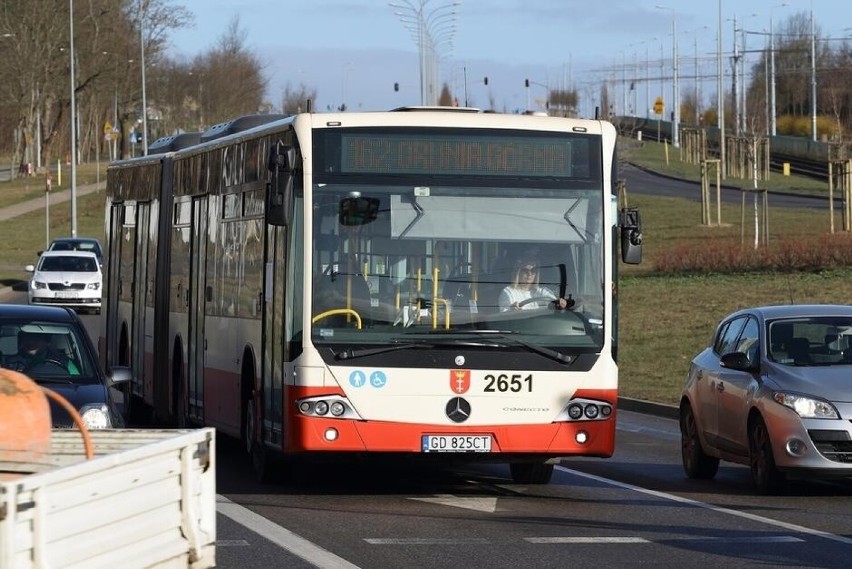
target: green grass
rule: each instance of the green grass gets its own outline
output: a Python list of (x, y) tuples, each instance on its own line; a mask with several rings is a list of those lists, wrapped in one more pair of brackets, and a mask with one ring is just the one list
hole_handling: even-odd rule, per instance
[[(10, 181), (0, 182), (0, 208), (36, 198), (43, 198), (46, 187), (46, 173), (40, 173), (30, 177), (20, 177)], [(77, 186), (101, 182), (105, 182), (107, 162), (101, 160), (100, 164), (81, 164), (77, 169)], [(71, 185), (71, 167), (63, 163), (59, 173), (54, 169), (51, 175), (51, 191), (68, 190)], [(8, 162), (1, 162), (4, 166)]]
[[(753, 246), (755, 230), (752, 199), (737, 205), (721, 204), (722, 225), (706, 226), (701, 224), (701, 207), (693, 196), (674, 198), (631, 195), (628, 187), (628, 203), (641, 209), (645, 240), (643, 264), (636, 266), (622, 266), (619, 287), (621, 309), (619, 351), (621, 391), (624, 396), (676, 404), (691, 358), (706, 346), (719, 320), (726, 314), (751, 305), (802, 303), (849, 303), (852, 267), (828, 271), (748, 274), (702, 274), (691, 276), (673, 276), (654, 272), (654, 260), (678, 244), (712, 247), (723, 240), (739, 242), (748, 247)], [(770, 245), (782, 239), (793, 239), (823, 235), (830, 233), (831, 221), (827, 211), (773, 207), (770, 194), (768, 220)], [(670, 163), (666, 167), (663, 144), (647, 143), (641, 147), (628, 143), (621, 156), (648, 169), (698, 180), (697, 166), (683, 164), (670, 153)], [(772, 173), (770, 188), (806, 193), (826, 193), (827, 184), (795, 176), (787, 178)], [(835, 211), (835, 231), (843, 227), (839, 212)], [(728, 180), (729, 184), (749, 187), (749, 182)], [(715, 201), (711, 209), (715, 220)]]
[[(71, 201), (50, 206), (49, 232), (45, 211), (41, 209), (3, 222), (3, 237), (0, 241), (0, 286), (10, 286), (28, 278), (29, 274), (24, 269), (24, 265), (36, 263), (38, 251), (44, 249), (49, 239), (71, 235)], [(104, 222), (105, 192), (101, 190), (77, 198), (77, 235), (97, 238), (104, 242)]]
[[(719, 319), (730, 312), (749, 305), (783, 303), (849, 303), (852, 267), (829, 271), (731, 275), (721, 274), (703, 274), (692, 276), (661, 275), (654, 271), (654, 259), (679, 243), (689, 242), (709, 247), (721, 240), (743, 240), (745, 246), (751, 246), (754, 233), (751, 205), (722, 205), (722, 226), (701, 226), (700, 204), (692, 199), (631, 195), (628, 188), (628, 203), (641, 209), (644, 226), (645, 243), (643, 264), (636, 266), (620, 265), (621, 278), (618, 289), (621, 310), (619, 348), (622, 395), (667, 403), (676, 403), (691, 358), (706, 345)], [(0, 281), (7, 283), (27, 278), (22, 266), (35, 261), (36, 252), (45, 243), (45, 214), (39, 211), (5, 222), (0, 248)], [(827, 212), (774, 207), (770, 197), (769, 216), (770, 242), (829, 233), (830, 221)], [(102, 191), (78, 198), (78, 234), (104, 239), (104, 195)], [(50, 237), (70, 234), (70, 203), (51, 207)], [(664, 160), (656, 162), (632, 154), (630, 160), (642, 161), (645, 167), (663, 170)], [(804, 187), (813, 181), (794, 178), (789, 186)], [(838, 213), (834, 227), (842, 227)], [(655, 146), (660, 149), (661, 145), (650, 143), (643, 147)], [(808, 191), (820, 191), (818, 186)]]

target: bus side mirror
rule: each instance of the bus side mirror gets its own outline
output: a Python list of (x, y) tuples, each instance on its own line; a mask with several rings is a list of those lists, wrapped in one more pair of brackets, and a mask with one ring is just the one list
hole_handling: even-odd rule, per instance
[(266, 218), (269, 225), (288, 226), (292, 218), (293, 191), (297, 158), (295, 147), (284, 145), (280, 140), (271, 148), (268, 167), (271, 173), (266, 192)]
[(620, 213), (621, 248), (622, 262), (629, 264), (637, 264), (641, 263), (642, 255), (642, 244), (643, 238), (641, 224), (641, 217), (637, 208), (623, 208)]

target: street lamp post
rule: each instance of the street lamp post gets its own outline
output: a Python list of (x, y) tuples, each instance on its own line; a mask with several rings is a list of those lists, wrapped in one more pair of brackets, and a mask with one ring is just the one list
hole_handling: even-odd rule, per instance
[(815, 36), (815, 32), (813, 6), (813, 0), (811, 0), (810, 13), (811, 37), (811, 88), (812, 110), (812, 140), (817, 141), (817, 107), (816, 68)]
[[(389, 6), (405, 11), (395, 13), (408, 30), (412, 32), (419, 51), (420, 76), (421, 88), (421, 105), (437, 105), (437, 94), (434, 84), (438, 79), (438, 66), (436, 48), (441, 43), (451, 43), (452, 35), (455, 31), (455, 24), (448, 21), (455, 19), (457, 13), (455, 8), (461, 5), (461, 1), (457, 0), (449, 4), (444, 4), (427, 11), (425, 9), (431, 0), (418, 0), (416, 5), (410, 0), (398, 0), (399, 2), (389, 2)], [(436, 33), (439, 40), (436, 42)]]
[(722, 56), (722, 0), (718, 0), (717, 27), (717, 101), (718, 114), (717, 121), (720, 132), (720, 164), (721, 178), (725, 179), (726, 150), (724, 106), (724, 86)]
[(148, 146), (147, 137), (148, 133), (147, 122), (147, 111), (145, 66), (144, 35), (144, 14), (143, 10), (144, 0), (139, 0), (139, 15), (140, 37), (140, 52), (142, 95), (142, 137), (143, 155), (147, 156), (148, 150)]
[(77, 186), (77, 133), (75, 83), (75, 63), (74, 46), (73, 17), (73, 0), (69, 0), (69, 30), (70, 80), (71, 134), (71, 237), (77, 237), (77, 206), (76, 202)]
[(770, 90), (770, 135), (774, 137), (777, 133), (776, 87), (775, 62), (774, 28), (772, 14), (773, 8), (785, 7), (789, 5), (786, 1), (785, 3), (770, 7), (770, 81), (771, 85)]
[(679, 124), (680, 120), (679, 99), (678, 68), (678, 50), (676, 16), (675, 10), (661, 5), (656, 5), (656, 9), (669, 10), (672, 14), (672, 29), (673, 43), (672, 47), (673, 59), (673, 99), (672, 103), (673, 109), (672, 134), (672, 147), (679, 148)]

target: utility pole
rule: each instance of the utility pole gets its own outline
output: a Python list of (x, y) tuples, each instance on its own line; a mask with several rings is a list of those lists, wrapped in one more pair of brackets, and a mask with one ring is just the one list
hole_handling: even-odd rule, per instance
[(70, 94), (71, 102), (71, 191), (71, 237), (77, 237), (77, 205), (76, 201), (77, 193), (77, 133), (76, 100), (74, 39), (73, 24), (73, 0), (69, 0), (69, 22), (70, 46), (69, 50), (70, 60), (70, 78), (71, 90)]
[(725, 179), (726, 164), (725, 123), (724, 100), (724, 85), (722, 55), (722, 0), (718, 0), (717, 29), (717, 99), (718, 115), (717, 120), (720, 131), (720, 164), (721, 178)]
[(740, 55), (739, 55), (737, 38), (736, 15), (734, 15), (733, 22), (733, 39), (734, 43), (732, 61), (732, 93), (735, 109), (734, 115), (735, 131), (736, 136), (741, 136), (740, 127), (741, 123), (740, 116), (740, 101), (738, 89), (738, 72)]

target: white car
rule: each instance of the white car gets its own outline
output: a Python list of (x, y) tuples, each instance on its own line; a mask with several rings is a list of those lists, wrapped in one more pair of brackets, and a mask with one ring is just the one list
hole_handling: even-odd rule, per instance
[(45, 251), (41, 255), (36, 265), (26, 265), (25, 270), (33, 273), (28, 286), (28, 296), (29, 304), (55, 305), (72, 307), (76, 310), (88, 310), (98, 314), (101, 308), (103, 284), (101, 267), (96, 255), (92, 252), (72, 251)]

